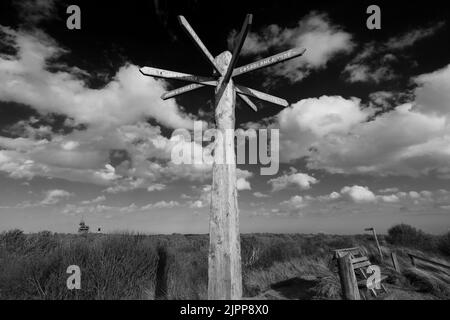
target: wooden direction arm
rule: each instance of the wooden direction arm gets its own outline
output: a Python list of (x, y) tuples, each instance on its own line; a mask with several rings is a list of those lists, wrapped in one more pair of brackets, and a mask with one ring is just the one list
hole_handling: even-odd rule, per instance
[(266, 67), (282, 62), (295, 58), (299, 56), (303, 55), (306, 49), (300, 48), (294, 48), (278, 54), (265, 58), (256, 62), (251, 63), (244, 66), (239, 67), (233, 70), (232, 77), (237, 76), (248, 72)]
[(241, 29), (241, 31), (237, 40), (235, 47), (234, 47), (231, 61), (228, 67), (223, 79), (223, 83), (228, 83), (231, 77), (239, 56), (241, 50), (247, 36), (250, 26), (252, 23), (253, 15), (248, 13)]
[(139, 69), (142, 74), (146, 76), (150, 76), (160, 78), (171, 79), (191, 82), (215, 86), (217, 82), (215, 78), (198, 76), (190, 74), (183, 73), (155, 68), (149, 67), (143, 67)]
[(212, 55), (195, 32), (188, 22), (184, 16), (180, 15), (179, 14), (178, 19), (180, 23), (184, 28), (187, 32), (196, 45), (207, 59), (214, 68), (219, 74), (221, 74), (219, 70), (214, 61), (214, 57)]
[(284, 99), (273, 96), (250, 88), (238, 85), (236, 85), (236, 91), (238, 94), (242, 94), (251, 97), (253, 97), (276, 104), (281, 106), (286, 107), (290, 104)]
[(258, 111), (257, 108), (257, 107), (248, 97), (243, 94), (238, 93), (237, 95), (251, 108), (256, 112)]
[(190, 91), (198, 89), (204, 87), (204, 85), (202, 84), (198, 84), (194, 83), (166, 92), (162, 95), (161, 94), (161, 99), (166, 100), (182, 94)]

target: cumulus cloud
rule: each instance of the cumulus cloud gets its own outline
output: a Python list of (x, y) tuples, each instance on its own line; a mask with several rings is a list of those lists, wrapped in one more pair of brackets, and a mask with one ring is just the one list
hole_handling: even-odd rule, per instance
[(165, 209), (172, 208), (176, 207), (180, 205), (178, 201), (171, 200), (169, 201), (165, 201), (164, 200), (157, 202), (148, 204), (142, 207), (141, 210), (156, 209)]
[(449, 93), (450, 65), (432, 73), (416, 76), (414, 80), (417, 86), (412, 92), (409, 102), (387, 108), (380, 114), (371, 106), (362, 105), (359, 99), (354, 98), (346, 99), (342, 97), (326, 97), (304, 99), (281, 111), (273, 120), (271, 127), (280, 129), (280, 161), (287, 162), (304, 158), (309, 169), (323, 169), (329, 172), (345, 174), (349, 173), (379, 175), (403, 175), (412, 176), (431, 175), (446, 179), (450, 178), (450, 118)]
[(236, 182), (236, 186), (238, 191), (245, 190), (251, 190), (251, 186), (249, 182), (243, 178), (238, 178)]
[[(262, 54), (266, 55), (269, 51), (295, 47), (307, 48), (306, 52), (300, 59), (294, 59), (270, 68), (267, 72), (287, 78), (294, 82), (300, 80), (309, 74), (310, 70), (316, 70), (325, 67), (329, 60), (340, 53), (347, 53), (353, 50), (352, 36), (340, 27), (332, 23), (327, 15), (322, 13), (312, 12), (300, 20), (296, 26), (292, 28), (283, 28), (277, 25), (270, 25), (256, 32), (251, 32), (248, 36), (242, 50), (243, 55), (253, 55)], [(228, 41), (231, 48), (238, 32), (233, 32), (229, 37)]]
[(368, 187), (358, 186), (359, 185), (355, 185), (351, 187), (347, 186), (343, 188), (342, 187), (341, 194), (348, 196), (352, 201), (359, 203), (368, 202), (372, 202), (376, 201), (376, 197), (374, 193), (370, 191)]
[(445, 67), (434, 72), (417, 76), (414, 80), (417, 85), (418, 85), (414, 92), (415, 94), (415, 103), (420, 112), (428, 114), (444, 116), (448, 119), (450, 119), (450, 65)]
[(282, 175), (276, 178), (271, 179), (267, 182), (272, 185), (272, 192), (280, 191), (287, 188), (292, 185), (296, 185), (300, 190), (305, 190), (310, 189), (312, 185), (320, 182), (315, 178), (307, 174), (298, 172), (295, 168), (291, 167), (289, 172), (286, 172)]
[(107, 199), (106, 198), (104, 195), (100, 195), (102, 196), (99, 196), (93, 199), (89, 200), (82, 201), (81, 204), (84, 205), (93, 204), (103, 202)]
[(274, 213), (280, 215), (280, 213), (284, 213), (290, 215), (302, 215), (302, 211), (301, 211), (306, 205), (306, 203), (303, 197), (298, 195), (296, 195), (287, 200), (280, 203), (280, 207), (279, 209), (275, 209)]
[(381, 196), (382, 201), (387, 202), (394, 203), (392, 202), (397, 202), (399, 201), (399, 197), (397, 195), (393, 194), (389, 195), (385, 195)]
[(32, 107), (42, 114), (54, 113), (65, 115), (74, 119), (77, 123), (94, 125), (98, 127), (116, 126), (133, 123), (146, 118), (154, 118), (163, 125), (174, 128), (192, 128), (192, 120), (181, 113), (174, 100), (163, 101), (159, 98), (165, 89), (165, 82), (142, 76), (138, 67), (130, 64), (124, 66), (118, 70), (112, 81), (108, 83), (101, 89), (92, 89), (74, 72), (61, 71), (52, 72), (47, 69), (49, 60), (58, 58), (66, 52), (55, 41), (42, 32), (37, 31), (33, 34), (23, 32), (0, 26), (0, 33), (10, 41), (18, 51), (16, 55), (1, 55), (0, 60), (0, 100), (21, 103)]
[(237, 190), (241, 191), (242, 190), (251, 190), (251, 186), (249, 181), (247, 180), (253, 175), (250, 171), (237, 168), (236, 171), (236, 178), (237, 178), (236, 182)]
[(39, 203), (42, 205), (51, 205), (56, 204), (62, 200), (71, 196), (72, 195), (70, 192), (63, 190), (59, 189), (56, 189), (52, 190), (48, 190), (45, 195), (45, 198)]
[(345, 134), (352, 130), (355, 126), (366, 120), (372, 114), (372, 110), (368, 109), (363, 109), (360, 103), (360, 99), (355, 98), (347, 99), (337, 96), (323, 96), (318, 98), (314, 98), (304, 99), (281, 111), (277, 117), (275, 126), (280, 128), (280, 160), (286, 162), (306, 156), (310, 154), (311, 148), (314, 148), (316, 143), (321, 140), (339, 133)]
[(16, 48), (17, 54), (1, 54), (0, 59), (0, 101), (10, 101), (27, 105), (39, 112), (43, 119), (51, 119), (51, 115), (56, 114), (66, 117), (65, 125), (70, 127), (69, 133), (54, 132), (50, 126), (39, 125), (35, 117), (20, 121), (8, 129), (18, 138), (0, 137), (0, 171), (6, 172), (10, 177), (31, 179), (35, 176), (51, 177), (97, 184), (107, 186), (107, 192), (116, 193), (141, 188), (151, 191), (163, 189), (164, 183), (177, 179), (204, 180), (210, 177), (210, 166), (200, 165), (177, 165), (170, 160), (171, 150), (178, 142), (163, 136), (160, 127), (148, 124), (147, 119), (152, 119), (168, 128), (193, 128), (193, 118), (183, 113), (173, 100), (165, 102), (158, 97), (165, 90), (166, 82), (142, 76), (135, 65), (128, 64), (119, 69), (111, 81), (98, 89), (91, 89), (84, 79), (86, 75), (79, 68), (53, 63), (66, 52), (55, 41), (37, 29), (31, 33), (0, 26), (0, 38), (3, 44)]
[(265, 198), (269, 197), (268, 195), (260, 192), (254, 192), (253, 195), (258, 198)]

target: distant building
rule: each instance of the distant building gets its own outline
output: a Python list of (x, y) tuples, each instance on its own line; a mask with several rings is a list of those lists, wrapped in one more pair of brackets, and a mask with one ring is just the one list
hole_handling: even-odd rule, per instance
[(80, 234), (84, 234), (89, 232), (89, 226), (85, 224), (85, 223), (82, 219), (81, 222), (79, 224), (78, 233)]

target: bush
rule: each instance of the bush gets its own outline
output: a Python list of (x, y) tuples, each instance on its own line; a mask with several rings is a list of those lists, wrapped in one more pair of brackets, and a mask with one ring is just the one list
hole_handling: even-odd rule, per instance
[(441, 237), (439, 240), (439, 242), (438, 247), (440, 252), (445, 255), (450, 256), (450, 232), (448, 232), (442, 236)]
[(399, 224), (391, 227), (388, 231), (387, 241), (392, 244), (397, 245), (418, 249), (431, 250), (436, 250), (436, 242), (433, 236), (427, 234), (422, 231), (411, 226), (406, 224)]

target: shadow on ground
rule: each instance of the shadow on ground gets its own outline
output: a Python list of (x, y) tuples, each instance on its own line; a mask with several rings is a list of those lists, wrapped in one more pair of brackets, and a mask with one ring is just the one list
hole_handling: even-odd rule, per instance
[[(277, 296), (281, 299), (306, 300), (310, 300), (313, 298), (314, 294), (313, 288), (317, 285), (318, 281), (317, 279), (308, 279), (296, 277), (287, 280), (276, 283), (271, 286), (272, 295)], [(270, 294), (268, 291), (266, 294)]]

